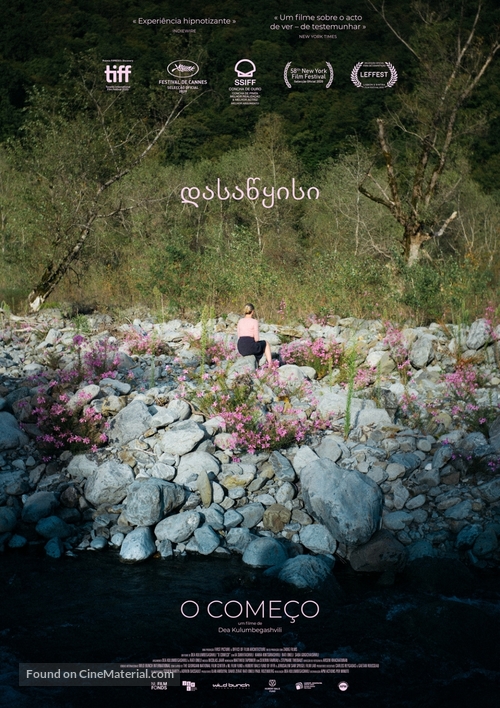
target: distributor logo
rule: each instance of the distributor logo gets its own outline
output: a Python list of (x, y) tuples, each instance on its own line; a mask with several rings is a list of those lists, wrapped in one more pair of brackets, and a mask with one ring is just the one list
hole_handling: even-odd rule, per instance
[(397, 82), (398, 74), (394, 66), (389, 62), (357, 62), (351, 72), (351, 80), (357, 88), (372, 88), (376, 89), (391, 88)]
[(280, 690), (280, 688), (276, 685), (277, 683), (275, 679), (269, 679), (268, 684), (268, 688), (267, 686), (264, 690), (269, 692), (270, 693), (275, 693), (275, 692)]
[(167, 70), (170, 75), (176, 78), (189, 78), (195, 76), (199, 71), (199, 66), (195, 62), (188, 60), (177, 60), (168, 64)]
[(182, 681), (182, 685), (186, 688), (187, 691), (195, 691), (197, 690), (195, 682), (187, 681)]
[(132, 60), (102, 60), (106, 65), (104, 71), (106, 83), (106, 89), (113, 91), (128, 91), (130, 87), (129, 83), (132, 70)]

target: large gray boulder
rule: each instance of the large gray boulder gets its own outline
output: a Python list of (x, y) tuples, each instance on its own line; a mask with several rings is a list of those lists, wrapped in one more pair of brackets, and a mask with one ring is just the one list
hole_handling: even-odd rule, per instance
[(128, 487), (126, 502), (125, 516), (130, 523), (137, 526), (149, 526), (158, 522), (171, 511), (179, 507), (184, 503), (185, 495), (183, 488), (176, 484), (155, 478), (137, 480)]
[(356, 412), (353, 418), (352, 423), (354, 427), (361, 426), (373, 425), (377, 427), (382, 427), (391, 425), (392, 421), (388, 413), (385, 409), (373, 408), (366, 408)]
[(297, 474), (300, 474), (301, 470), (308, 464), (316, 460), (319, 456), (308, 446), (303, 444), (298, 450), (296, 454), (293, 459), (293, 466)]
[(196, 451), (183, 455), (179, 463), (177, 474), (174, 481), (178, 484), (186, 486), (192, 491), (196, 491), (198, 475), (203, 471), (207, 473), (212, 472), (217, 475), (220, 468), (219, 460), (209, 453), (202, 451)]
[(60, 558), (64, 552), (64, 546), (60, 538), (56, 536), (52, 538), (45, 544), (44, 548), (47, 556), (56, 559)]
[(255, 356), (251, 355), (250, 356), (242, 357), (238, 358), (229, 368), (227, 374), (227, 378), (229, 385), (240, 375), (249, 373), (253, 373), (257, 367), (257, 364)]
[(41, 519), (36, 526), (37, 533), (47, 539), (56, 538), (66, 538), (72, 534), (72, 528), (62, 519), (56, 516), (51, 516)]
[(246, 528), (252, 528), (258, 524), (263, 518), (265, 512), (265, 508), (260, 502), (254, 502), (237, 508), (237, 512), (243, 516), (243, 520), (241, 523), (241, 527)]
[[(332, 391), (330, 387), (323, 386), (318, 390), (317, 395), (318, 400), (317, 409), (318, 413), (324, 418), (330, 415), (344, 415), (347, 405), (347, 393)], [(360, 399), (352, 396), (351, 403), (351, 414), (365, 408), (375, 408), (374, 401)]]
[(342, 455), (342, 449), (337, 441), (333, 435), (326, 435), (322, 440), (320, 444), (316, 450), (317, 454), (320, 458), (326, 458), (331, 460), (336, 463)]
[(174, 424), (165, 432), (160, 440), (159, 445), (163, 452), (175, 455), (184, 455), (192, 451), (205, 436), (205, 432), (199, 424), (193, 421), (184, 421)]
[(500, 451), (500, 416), (498, 416), (491, 425), (489, 429), (489, 442), (498, 454)]
[(471, 326), (466, 342), (467, 348), (471, 350), (478, 350), (490, 341), (491, 337), (491, 327), (484, 317), (475, 321)]
[(110, 444), (123, 445), (139, 437), (148, 429), (152, 427), (151, 422), (152, 417), (143, 401), (133, 401), (129, 405), (122, 409), (111, 421), (108, 436)]
[(198, 552), (203, 555), (208, 555), (214, 551), (220, 544), (220, 537), (209, 524), (204, 524), (204, 525), (194, 530), (194, 534), (198, 547)]
[(434, 357), (433, 340), (429, 335), (421, 334), (413, 344), (410, 351), (410, 361), (413, 367), (417, 369), (421, 369), (427, 365)]
[(70, 461), (66, 470), (68, 475), (75, 478), (88, 477), (97, 469), (98, 465), (95, 461), (90, 459), (84, 454), (76, 454)]
[(285, 364), (278, 369), (278, 378), (280, 382), (285, 385), (298, 386), (304, 382), (305, 378), (304, 373), (299, 366), (292, 364)]
[(11, 413), (4, 411), (0, 412), (0, 451), (8, 449), (12, 449), (27, 444), (28, 442), (28, 438), (19, 428), (17, 420)]
[(233, 489), (237, 487), (246, 487), (252, 483), (256, 475), (256, 469), (255, 465), (249, 464), (244, 464), (228, 463), (222, 465), (222, 468), (218, 478), (219, 483), (223, 485), (227, 489)]
[(134, 476), (132, 470), (128, 465), (119, 463), (113, 460), (109, 460), (95, 470), (87, 480), (85, 487), (85, 496), (88, 501), (96, 507), (103, 503), (116, 504), (121, 502), (126, 496), (128, 487), (134, 480)]
[(252, 541), (256, 538), (254, 534), (252, 534), (248, 528), (230, 528), (226, 536), (226, 546), (232, 551), (238, 553), (243, 554)]
[(16, 513), (11, 509), (7, 507), (2, 507), (0, 510), (0, 534), (12, 531), (16, 525), (17, 521)]
[(156, 538), (160, 541), (165, 540), (169, 540), (175, 543), (179, 543), (188, 539), (200, 525), (201, 520), (201, 516), (198, 512), (190, 511), (186, 511), (164, 519), (158, 523), (155, 529)]
[(324, 556), (318, 556), (303, 555), (288, 559), (281, 567), (276, 569), (272, 568), (265, 572), (266, 575), (275, 575), (282, 581), (301, 589), (314, 589), (320, 586), (330, 576), (334, 564), (334, 560)]
[(288, 459), (275, 450), (270, 456), (269, 461), (277, 478), (282, 481), (287, 482), (293, 482), (296, 476), (295, 471)]
[(191, 413), (191, 410), (188, 402), (184, 400), (179, 398), (180, 399), (174, 399), (170, 401), (167, 407), (167, 411), (174, 417), (176, 421), (183, 421), (190, 417)]
[(287, 554), (280, 542), (273, 538), (263, 537), (257, 539), (250, 543), (243, 554), (242, 562), (255, 567), (267, 567), (281, 565), (287, 560)]
[(163, 428), (177, 421), (178, 419), (174, 412), (170, 411), (165, 407), (156, 406), (156, 411), (151, 419), (151, 426), (156, 429)]
[(138, 562), (146, 559), (156, 552), (156, 547), (153, 535), (151, 531), (148, 527), (139, 527), (128, 533), (120, 547), (120, 557), (123, 561), (132, 562)]
[(351, 566), (355, 571), (362, 572), (382, 572), (389, 571), (398, 572), (402, 571), (406, 563), (407, 557), (407, 552), (406, 547), (397, 540), (389, 531), (382, 529), (375, 534), (367, 543), (354, 549), (350, 555), (349, 559)]
[(310, 524), (301, 529), (299, 535), (300, 541), (306, 548), (314, 553), (321, 554), (334, 554), (337, 548), (337, 542), (326, 526), (319, 524)]
[(481, 525), (477, 524), (473, 524), (471, 525), (467, 525), (462, 528), (457, 536), (455, 544), (459, 550), (465, 550), (471, 548), (482, 531)]
[(58, 500), (56, 496), (53, 492), (45, 492), (36, 492), (27, 499), (22, 511), (22, 521), (29, 523), (36, 523), (41, 519), (50, 516), (57, 507), (58, 505)]
[(303, 469), (301, 473), (302, 493), (306, 508), (311, 515), (327, 527), (337, 541), (350, 545), (358, 545), (367, 542), (379, 526), (382, 511), (383, 495), (378, 485), (369, 478), (354, 470), (343, 469), (327, 458), (317, 460)]
[[(382, 426), (391, 424), (391, 419), (385, 409), (378, 409), (373, 401), (366, 399), (362, 399), (354, 397), (351, 400), (351, 420), (353, 426), (369, 425), (373, 424), (378, 426)], [(317, 411), (324, 418), (333, 415), (345, 415), (347, 404), (347, 393), (331, 391), (330, 387), (324, 387), (319, 389)]]
[(492, 503), (497, 502), (500, 498), (500, 477), (496, 477), (490, 481), (483, 484), (479, 485), (478, 490), (481, 495), (488, 503)]

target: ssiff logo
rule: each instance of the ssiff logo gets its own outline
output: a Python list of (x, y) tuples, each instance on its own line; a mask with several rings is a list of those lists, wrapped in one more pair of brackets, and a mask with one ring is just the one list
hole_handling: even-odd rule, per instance
[(234, 68), (236, 73), (239, 78), (235, 79), (235, 86), (251, 86), (255, 85), (256, 81), (253, 76), (256, 71), (256, 66), (254, 62), (248, 59), (240, 59), (236, 64)]
[(130, 88), (129, 84), (132, 68), (132, 61), (110, 60), (103, 60), (106, 64), (105, 70), (104, 70), (106, 82), (106, 89), (116, 91), (126, 91)]

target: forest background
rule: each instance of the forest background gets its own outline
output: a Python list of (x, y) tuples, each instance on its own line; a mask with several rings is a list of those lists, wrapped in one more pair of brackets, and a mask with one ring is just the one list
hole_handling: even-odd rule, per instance
[[(468, 321), (499, 301), (500, 241), (500, 66), (497, 55), (500, 8), (495, 0), (455, 0), (430, 8), (421, 2), (351, 0), (347, 11), (363, 17), (364, 30), (337, 32), (338, 40), (300, 39), (296, 31), (269, 29), (284, 3), (256, 0), (250, 6), (238, 1), (139, 3), (130, 0), (14, 0), (0, 29), (0, 301), (16, 311), (38, 298), (38, 305), (71, 302), (78, 308), (112, 308), (143, 304), (163, 314), (198, 314), (206, 304), (217, 311), (240, 310), (243, 301), (257, 301), (260, 314), (272, 318), (345, 316), (380, 317), (423, 324), (433, 320)], [(182, 187), (245, 186), (248, 177), (259, 177), (261, 186), (319, 188), (319, 199), (280, 199), (269, 209), (259, 199), (199, 200), (198, 208), (181, 202)], [(243, 57), (253, 60), (261, 93), (259, 106), (230, 106), (229, 89), (235, 82), (234, 64)], [(393, 89), (363, 90), (351, 82), (351, 70), (360, 61), (392, 62), (400, 75)], [(183, 96), (159, 84), (172, 60), (195, 60), (207, 85)], [(336, 76), (331, 87), (286, 86), (282, 71), (289, 60), (309, 68), (331, 62)], [(174, 33), (170, 25), (138, 25), (137, 17), (231, 18), (237, 22), (221, 26), (196, 26), (196, 32)], [(117, 57), (134, 61), (130, 91), (106, 91), (103, 60)], [(286, 14), (340, 11), (331, 3), (289, 0)], [(404, 240), (411, 232), (418, 241), (417, 257), (411, 262)]]

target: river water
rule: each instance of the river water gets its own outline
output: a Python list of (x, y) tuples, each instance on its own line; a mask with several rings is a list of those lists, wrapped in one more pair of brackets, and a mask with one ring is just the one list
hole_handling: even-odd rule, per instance
[[(300, 591), (263, 576), (262, 571), (244, 566), (239, 558), (189, 557), (167, 561), (154, 559), (135, 565), (121, 564), (116, 553), (85, 553), (55, 561), (31, 551), (24, 553), (7, 553), (0, 559), (1, 589), (0, 632), (0, 705), (24, 708), (173, 705), (262, 707), (287, 706), (395, 706), (408, 707), (479, 706), (486, 708), (500, 705), (500, 590), (498, 574), (474, 575), (450, 561), (408, 573), (386, 588), (375, 577), (363, 577), (336, 563), (334, 580), (317, 591)], [(341, 674), (236, 673), (191, 673), (180, 676), (196, 685), (191, 692), (183, 685), (156, 692), (147, 687), (18, 687), (18, 663), (92, 663), (146, 662), (222, 648), (229, 652), (273, 649), (345, 659), (350, 665), (369, 664), (370, 668), (352, 668)], [(264, 601), (263, 609), (268, 615), (270, 599), (281, 614), (285, 602), (293, 601), (289, 608), (306, 608), (305, 615), (313, 615), (319, 607), (318, 617), (261, 618), (261, 626), (277, 630), (265, 635), (232, 632), (245, 617), (214, 619), (207, 614), (207, 604), (216, 599), (212, 613), (223, 614), (227, 601), (230, 615), (248, 603), (255, 609)], [(182, 617), (181, 606), (188, 600), (186, 615), (201, 609), (195, 618)], [(338, 688), (341, 681), (348, 685), (345, 691)]]

